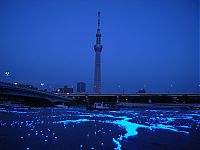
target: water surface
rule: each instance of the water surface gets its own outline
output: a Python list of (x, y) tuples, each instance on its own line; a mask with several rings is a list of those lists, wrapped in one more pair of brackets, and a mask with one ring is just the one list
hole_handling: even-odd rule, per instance
[(200, 110), (147, 110), (141, 109), (113, 111), (88, 111), (83, 108), (32, 108), (30, 109), (6, 110), (0, 110), (0, 146), (2, 150), (11, 149), (29, 150), (33, 149), (52, 150), (58, 149), (60, 150), (73, 149), (77, 150), (82, 149), (93, 149), (104, 150), (114, 149), (119, 150), (124, 149), (129, 150), (154, 149), (179, 149), (184, 150), (199, 149), (200, 133)]

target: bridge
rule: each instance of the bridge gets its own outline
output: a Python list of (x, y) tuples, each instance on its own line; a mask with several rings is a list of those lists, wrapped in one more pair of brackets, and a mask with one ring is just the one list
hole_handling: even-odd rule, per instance
[(97, 101), (124, 102), (145, 103), (196, 103), (200, 104), (200, 93), (103, 93), (99, 94), (91, 93), (54, 93), (45, 91), (37, 90), (36, 88), (19, 86), (12, 83), (10, 83), (0, 82), (0, 102), (5, 100), (24, 101), (29, 104), (34, 104), (39, 103), (39, 105), (51, 105), (51, 103), (61, 103), (74, 102), (77, 104), (85, 104), (85, 102), (90, 101)]
[(200, 93), (103, 93), (99, 94), (91, 93), (58, 93), (56, 94), (61, 95), (70, 98), (74, 100), (96, 101), (112, 101), (131, 102), (136, 102), (141, 103), (139, 102), (146, 103), (200, 103)]
[(34, 89), (36, 88), (31, 88), (19, 86), (11, 83), (0, 82), (0, 101), (7, 101), (11, 100), (16, 101), (24, 101), (27, 103), (36, 103), (45, 104), (45, 103), (48, 105), (52, 103), (61, 102), (68, 102), (72, 100), (71, 98), (62, 96), (63, 95), (58, 95), (54, 93), (40, 90)]

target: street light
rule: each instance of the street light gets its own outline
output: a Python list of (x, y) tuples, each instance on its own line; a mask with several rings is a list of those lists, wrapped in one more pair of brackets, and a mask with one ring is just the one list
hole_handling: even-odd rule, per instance
[(43, 88), (45, 84), (42, 82), (40, 83), (41, 87), (41, 90), (44, 90), (44, 88)]
[[(8, 78), (8, 77), (10, 74), (10, 72), (8, 71), (5, 72), (6, 78)], [(9, 79), (5, 79), (7, 80)], [(8, 82), (9, 81), (7, 81), (7, 82)]]
[(8, 72), (7, 70), (5, 73), (6, 76), (9, 76), (10, 74), (9, 70)]
[(200, 83), (198, 83), (198, 92), (200, 88)]
[(171, 83), (170, 85), (171, 91), (170, 89), (171, 93), (172, 93), (174, 85)]
[(119, 85), (118, 84), (119, 92), (120, 94), (120, 90), (121, 86)]
[(121, 87), (121, 85), (118, 85), (119, 91), (119, 93), (124, 94), (124, 87)]

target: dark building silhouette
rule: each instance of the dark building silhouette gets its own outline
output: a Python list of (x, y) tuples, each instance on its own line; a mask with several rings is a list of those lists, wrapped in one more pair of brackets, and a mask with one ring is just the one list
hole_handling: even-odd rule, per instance
[(77, 85), (77, 92), (81, 93), (86, 92), (86, 84), (83, 82), (78, 82)]
[(146, 90), (143, 88), (142, 88), (138, 90), (138, 93), (146, 93)]
[(98, 12), (98, 26), (96, 36), (96, 44), (94, 45), (95, 55), (95, 64), (94, 79), (94, 83), (93, 92), (96, 93), (101, 93), (101, 54), (100, 56), (102, 49), (101, 40), (100, 25), (100, 12)]
[(59, 93), (73, 93), (73, 88), (69, 88), (68, 86), (64, 86), (64, 88), (58, 88), (57, 91)]

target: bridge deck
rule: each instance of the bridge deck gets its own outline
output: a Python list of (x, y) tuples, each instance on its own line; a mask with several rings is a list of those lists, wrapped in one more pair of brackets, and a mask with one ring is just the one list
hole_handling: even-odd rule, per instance
[(0, 94), (14, 95), (18, 96), (22, 95), (21, 96), (31, 97), (42, 98), (52, 101), (70, 101), (71, 99), (64, 96), (49, 92), (47, 92), (39, 90), (29, 88), (21, 87), (18, 86), (13, 84), (6, 83), (0, 82)]

